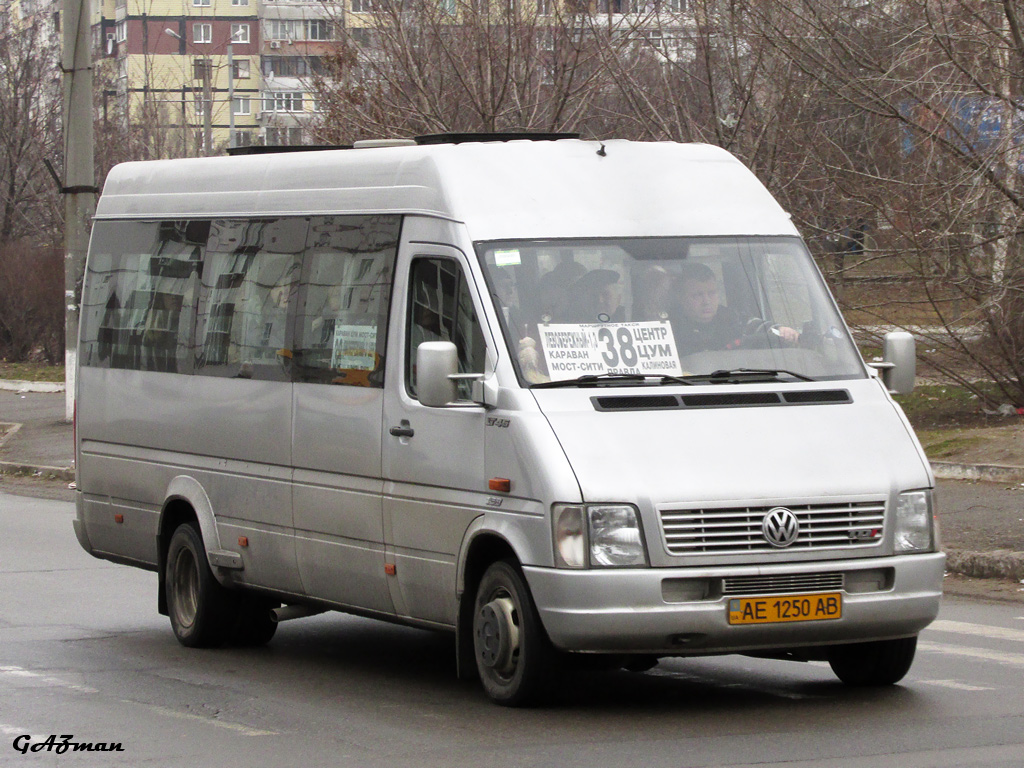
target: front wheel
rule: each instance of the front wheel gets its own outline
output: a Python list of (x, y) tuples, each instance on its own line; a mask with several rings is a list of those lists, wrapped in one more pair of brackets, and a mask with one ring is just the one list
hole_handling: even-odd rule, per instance
[(475, 661), (485, 692), (496, 703), (508, 706), (521, 706), (537, 699), (552, 667), (552, 652), (527, 586), (519, 568), (509, 560), (492, 563), (483, 576), (477, 590), (474, 608), (473, 628)]
[(174, 633), (181, 644), (187, 647), (214, 647), (222, 645), (227, 639), (238, 613), (238, 597), (218, 583), (209, 566), (201, 536), (196, 526), (191, 523), (184, 523), (175, 530), (170, 541), (167, 554), (165, 586), (168, 611)]
[(839, 679), (847, 685), (864, 687), (892, 685), (902, 679), (910, 669), (916, 652), (917, 636), (908, 638), (835, 646), (828, 648), (827, 656), (830, 666)]

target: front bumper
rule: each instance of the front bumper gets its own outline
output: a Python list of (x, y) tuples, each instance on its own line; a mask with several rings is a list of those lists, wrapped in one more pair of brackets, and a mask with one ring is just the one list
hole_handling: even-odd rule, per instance
[[(916, 635), (938, 615), (946, 556), (942, 552), (879, 558), (725, 568), (660, 568), (605, 570), (574, 570), (528, 567), (523, 569), (543, 624), (554, 646), (564, 651), (647, 653), (663, 655), (696, 655), (769, 650), (887, 639)], [(703, 579), (714, 580), (735, 576), (764, 576), (814, 573), (823, 571), (848, 573), (881, 568), (891, 571), (892, 582), (877, 590), (857, 593), (842, 591), (842, 618), (837, 620), (731, 626), (728, 622), (728, 602), (735, 594), (669, 602), (666, 581)]]

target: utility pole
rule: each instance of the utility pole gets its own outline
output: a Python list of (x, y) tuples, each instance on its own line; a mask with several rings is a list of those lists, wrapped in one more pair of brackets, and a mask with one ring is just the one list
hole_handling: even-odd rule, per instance
[(66, 317), (65, 341), (66, 389), (66, 420), (72, 421), (74, 414), (77, 348), (82, 282), (92, 220), (95, 211), (97, 191), (94, 166), (93, 90), (89, 0), (64, 0), (62, 26), (62, 65), (64, 88), (63, 130), (65, 179), (62, 191), (65, 203), (65, 295)]
[(212, 63), (212, 57), (204, 57), (202, 61), (203, 83), (203, 103), (204, 107), (203, 116), (203, 138), (204, 156), (208, 157), (212, 155), (212, 93), (211, 89)]
[(232, 149), (235, 145), (234, 97), (234, 72), (233, 43), (229, 42), (226, 47), (227, 59), (228, 81), (228, 104), (229, 126), (229, 140), (228, 145)]

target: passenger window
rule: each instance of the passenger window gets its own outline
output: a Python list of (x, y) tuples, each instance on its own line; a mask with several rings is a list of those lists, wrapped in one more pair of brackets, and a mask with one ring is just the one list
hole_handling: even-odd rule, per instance
[(178, 373), (191, 372), (191, 351), (199, 278), (209, 222), (164, 221), (160, 222), (97, 222), (89, 262), (88, 292), (82, 299), (82, 364), (89, 366)]
[(302, 218), (271, 220), (221, 220), (212, 222), (202, 282), (204, 301), (199, 320), (197, 374), (266, 380), (289, 380), (292, 355), (289, 321), (294, 309), (298, 281), (299, 257), (305, 246), (308, 219)]
[[(411, 396), (416, 397), (415, 369), (416, 351), (419, 344), (426, 341), (450, 341), (455, 344), (458, 354), (458, 368), (460, 373), (483, 373), (486, 351), (483, 334), (466, 280), (458, 263), (451, 259), (421, 257), (413, 262), (411, 271), (407, 335), (406, 386)], [(471, 396), (472, 382), (460, 381), (458, 389), (458, 396), (466, 400)]]
[(295, 353), (295, 380), (302, 382), (380, 387), (383, 383), (385, 343), (393, 273), (401, 220), (399, 216), (329, 216), (310, 219), (297, 326), (298, 335)]

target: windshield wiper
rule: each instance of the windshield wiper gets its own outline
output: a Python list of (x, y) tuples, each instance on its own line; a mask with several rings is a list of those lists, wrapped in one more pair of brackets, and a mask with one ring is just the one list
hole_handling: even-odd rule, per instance
[(558, 380), (538, 383), (531, 385), (531, 389), (546, 388), (556, 388), (578, 386), (588, 386), (604, 384), (619, 384), (644, 383), (654, 380), (661, 384), (674, 384), (693, 385), (693, 382), (677, 377), (668, 375), (650, 376), (639, 374), (601, 373), (603, 374), (588, 374), (572, 379)]
[(700, 376), (695, 378), (706, 378), (713, 382), (717, 382), (737, 378), (748, 378), (765, 377), (778, 378), (784, 375), (803, 381), (812, 382), (816, 380), (803, 374), (785, 369), (769, 369), (738, 368), (734, 369), (722, 369), (714, 371), (706, 376)]

